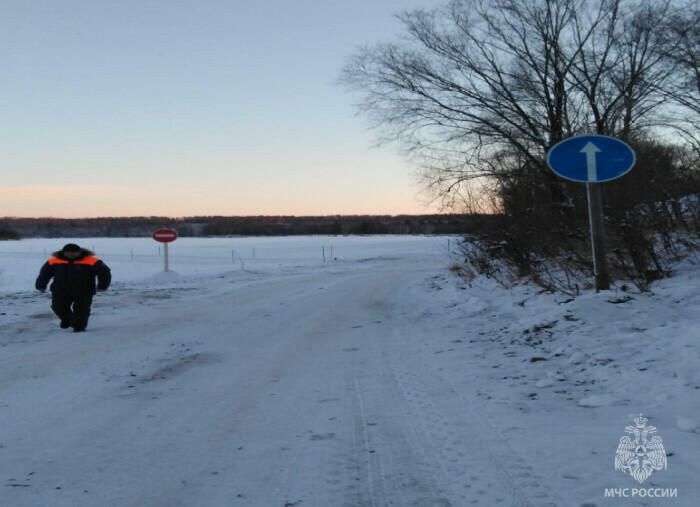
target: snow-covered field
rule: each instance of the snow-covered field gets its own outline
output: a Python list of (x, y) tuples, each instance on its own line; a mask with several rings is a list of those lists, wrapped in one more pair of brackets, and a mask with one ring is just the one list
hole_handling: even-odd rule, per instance
[[(114, 280), (109, 292), (97, 294), (87, 334), (63, 331), (49, 309), (50, 297), (33, 291), (34, 279), (50, 252), (75, 239), (0, 242), (0, 506), (178, 506), (553, 505), (700, 505), (700, 273), (690, 261), (647, 294), (587, 293), (573, 300), (524, 287), (504, 290), (481, 278), (469, 283), (452, 275), (446, 237), (384, 237), (182, 238), (171, 245), (171, 273), (163, 273), (157, 244), (149, 239), (77, 239), (112, 267)], [(655, 471), (642, 485), (613, 466), (618, 442), (640, 412), (657, 428), (667, 454), (667, 469)], [(604, 498), (605, 488), (659, 492), (677, 490), (677, 498)]]

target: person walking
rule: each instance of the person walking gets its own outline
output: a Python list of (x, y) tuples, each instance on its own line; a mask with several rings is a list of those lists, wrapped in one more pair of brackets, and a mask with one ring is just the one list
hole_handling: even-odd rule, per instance
[[(60, 327), (64, 329), (72, 327), (74, 332), (81, 332), (86, 330), (94, 293), (106, 291), (111, 282), (111, 272), (108, 266), (101, 260), (94, 256), (94, 252), (80, 247), (76, 244), (68, 243), (60, 250), (53, 253), (51, 258), (43, 265), (35, 283), (35, 288), (45, 294), (49, 281), (54, 278), (50, 288), (52, 295), (52, 303), (51, 308), (60, 319)], [(97, 286), (94, 284), (97, 277)]]

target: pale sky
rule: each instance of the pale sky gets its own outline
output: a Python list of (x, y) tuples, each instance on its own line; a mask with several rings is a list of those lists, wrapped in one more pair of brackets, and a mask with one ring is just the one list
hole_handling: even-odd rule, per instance
[(159, 215), (298, 215), (430, 213), (438, 210), (424, 205), (415, 169), (392, 148), (372, 149), (374, 135), (352, 105), (359, 99), (335, 83), (341, 66), (357, 45), (396, 39), (401, 27), (393, 15), (405, 9), (437, 6), (442, 0), (0, 0), (0, 216), (52, 216), (61, 217)]

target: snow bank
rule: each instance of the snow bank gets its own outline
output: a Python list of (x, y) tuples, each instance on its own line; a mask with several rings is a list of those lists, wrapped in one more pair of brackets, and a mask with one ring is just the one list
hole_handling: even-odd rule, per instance
[(163, 271), (153, 275), (149, 277), (145, 278), (145, 281), (159, 283), (169, 283), (187, 281), (188, 277), (182, 275), (174, 271)]
[[(469, 283), (455, 276), (445, 281), (432, 294), (449, 312), (430, 310), (443, 318), (439, 325), (432, 321), (434, 342), (415, 347), (429, 367), (450, 379), (455, 386), (481, 400), (484, 417), (523, 455), (537, 456), (541, 469), (560, 491), (567, 491), (570, 506), (587, 502), (601, 506), (605, 487), (632, 487), (639, 484), (612, 467), (618, 443), (628, 425), (641, 413), (656, 427), (666, 446), (669, 472), (653, 475), (653, 483), (679, 488), (680, 505), (700, 505), (697, 458), (700, 454), (700, 273), (696, 262), (687, 258), (669, 279), (658, 281), (648, 293), (627, 293), (619, 291), (587, 292), (575, 298), (545, 293), (533, 286), (500, 287), (491, 280), (478, 278)], [(481, 313), (472, 311), (478, 299)], [(431, 290), (432, 280), (422, 288)]]

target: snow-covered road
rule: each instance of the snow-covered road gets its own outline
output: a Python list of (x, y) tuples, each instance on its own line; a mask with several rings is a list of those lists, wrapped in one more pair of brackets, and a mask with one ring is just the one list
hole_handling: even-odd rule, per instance
[(203, 296), (191, 290), (166, 289), (138, 294), (141, 304), (127, 304), (135, 295), (126, 290), (101, 295), (88, 333), (75, 335), (56, 328), (47, 311), (12, 326), (14, 338), (2, 349), (5, 361), (0, 377), (2, 404), (3, 504), (14, 505), (305, 505), (460, 505), (474, 502), (513, 505), (526, 496), (546, 497), (539, 483), (518, 481), (529, 476), (527, 463), (518, 463), (519, 472), (502, 467), (497, 456), (505, 450), (491, 445), (488, 434), (476, 440), (474, 413), (467, 400), (448, 400), (455, 390), (403, 351), (404, 333), (416, 337), (405, 316), (424, 311), (407, 288), (437, 272), (434, 260), (391, 260), (360, 269), (299, 274), (241, 284), (222, 282)]
[[(699, 505), (698, 483), (700, 362), (697, 269), (692, 265), (648, 294), (586, 293), (574, 299), (540, 293), (528, 285), (505, 290), (482, 278), (470, 284), (446, 271), (451, 261), (440, 238), (380, 239), (358, 238), (341, 245), (348, 257), (325, 263), (295, 250), (294, 260), (266, 257), (263, 246), (246, 260), (249, 269), (225, 269), (196, 255), (208, 245), (192, 243), (188, 258), (175, 265), (185, 272), (190, 264), (200, 271), (140, 277), (149, 268), (127, 258), (112, 263), (116, 281), (107, 293), (97, 294), (87, 334), (59, 330), (48, 296), (14, 288), (32, 283), (34, 272), (12, 273), (2, 297), (0, 350), (0, 506), (313, 506), (620, 505), (623, 500), (603, 498), (606, 488), (634, 488), (640, 484), (613, 467), (616, 448), (627, 424), (642, 411), (660, 430), (668, 457), (668, 470), (654, 472), (643, 487), (679, 490), (677, 499), (624, 499), (624, 505)], [(1, 252), (11, 267), (13, 253)]]

